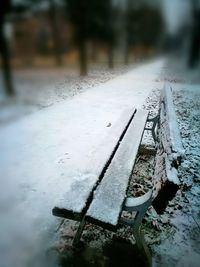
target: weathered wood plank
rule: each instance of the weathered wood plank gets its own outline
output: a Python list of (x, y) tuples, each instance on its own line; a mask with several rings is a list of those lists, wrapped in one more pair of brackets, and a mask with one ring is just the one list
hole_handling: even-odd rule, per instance
[(125, 198), (130, 176), (133, 168), (138, 150), (142, 137), (148, 114), (148, 111), (138, 110), (137, 111), (132, 121), (113, 158), (108, 168), (105, 173), (104, 177), (97, 189), (94, 193), (94, 198), (86, 214), (86, 219), (90, 221), (100, 225), (111, 229), (116, 227), (121, 213), (123, 203)]
[(160, 122), (158, 131), (159, 135), (159, 141), (157, 145), (156, 161), (155, 166), (155, 170), (153, 178), (153, 196), (154, 200), (152, 204), (158, 213), (162, 213), (165, 209), (168, 203), (168, 201), (172, 199), (177, 191), (180, 183), (177, 170), (184, 156), (184, 150), (182, 144), (174, 107), (173, 103), (171, 87), (166, 84), (161, 93), (160, 114)]
[[(164, 106), (165, 114), (165, 119), (167, 120), (167, 124), (168, 130), (166, 134), (168, 135), (168, 138), (170, 142), (171, 153), (173, 154), (174, 158), (174, 160), (178, 160), (176, 159), (179, 158), (181, 159), (184, 155), (184, 149), (182, 145), (180, 133), (178, 125), (177, 119), (173, 102), (172, 89), (169, 85), (170, 84), (166, 84), (164, 87), (162, 97), (163, 95), (163, 100), (165, 104)], [(160, 118), (163, 119), (163, 116)]]
[(126, 109), (119, 118), (114, 125), (110, 128), (109, 133), (105, 139), (94, 154), (95, 156), (91, 159), (89, 168), (86, 173), (81, 173), (80, 177), (76, 177), (73, 185), (70, 191), (69, 191), (58, 201), (57, 205), (53, 208), (52, 213), (56, 216), (63, 217), (76, 220), (81, 220), (85, 213), (91, 201), (93, 191), (98, 183), (102, 173), (107, 166), (120, 141), (130, 122), (133, 117), (136, 110), (134, 109)]

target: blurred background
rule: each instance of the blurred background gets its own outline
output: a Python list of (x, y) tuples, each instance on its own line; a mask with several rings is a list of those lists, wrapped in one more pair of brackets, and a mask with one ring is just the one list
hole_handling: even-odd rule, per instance
[[(195, 69), (199, 62), (200, 32), (200, 0), (195, 0), (0, 0), (0, 64), (1, 68), (0, 79), (0, 103), (5, 106), (5, 101), (13, 104), (14, 99), (20, 99), (18, 106), (24, 105), (41, 107), (50, 105), (53, 100), (47, 103), (47, 98), (67, 98), (70, 91), (70, 96), (75, 94), (84, 87), (93, 85), (91, 78), (97, 83), (113, 77), (127, 70), (127, 66), (132, 66), (163, 55), (177, 55), (182, 58), (184, 66), (189, 69)], [(87, 74), (90, 78), (84, 80)], [(0, 121), (4, 119), (0, 117)]]

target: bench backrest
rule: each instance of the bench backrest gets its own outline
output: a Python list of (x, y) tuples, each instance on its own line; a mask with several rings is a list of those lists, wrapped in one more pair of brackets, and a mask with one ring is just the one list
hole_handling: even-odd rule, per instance
[(172, 90), (170, 86), (166, 84), (163, 89), (161, 93), (160, 106), (160, 117), (158, 129), (158, 139), (156, 159), (155, 170), (153, 181), (154, 182), (153, 197), (154, 198), (153, 205), (158, 213), (162, 213), (166, 207), (168, 201), (172, 199), (177, 191), (180, 183), (177, 170), (182, 161), (184, 157), (184, 151), (181, 140), (178, 124), (174, 107), (173, 100)]
[(162, 136), (161, 138), (162, 144), (165, 150), (168, 154), (168, 155), (174, 163), (176, 166), (176, 164), (180, 164), (184, 156), (185, 151), (184, 150), (182, 145), (180, 133), (178, 125), (177, 119), (173, 102), (172, 89), (169, 85), (170, 84), (166, 84), (163, 89), (161, 95), (161, 101), (160, 122), (160, 133)]

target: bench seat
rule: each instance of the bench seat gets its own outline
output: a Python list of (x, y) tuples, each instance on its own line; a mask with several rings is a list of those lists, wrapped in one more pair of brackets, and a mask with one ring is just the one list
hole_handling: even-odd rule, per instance
[(79, 177), (74, 177), (76, 178), (74, 182), (70, 191), (66, 192), (62, 198), (58, 199), (56, 204), (52, 211), (53, 215), (61, 217), (81, 221), (92, 201), (93, 191), (97, 188), (98, 184), (103, 177), (104, 173), (108, 166), (117, 148), (136, 112), (135, 108), (131, 109), (126, 109), (119, 118), (117, 122), (109, 128), (109, 133), (106, 138), (99, 147), (96, 154), (98, 157), (93, 158), (91, 161), (91, 167), (89, 171), (85, 170), (85, 172), (81, 173)]
[(122, 140), (112, 160), (105, 173), (102, 181), (99, 185), (94, 193), (94, 197), (86, 214), (86, 220), (104, 227), (110, 229), (115, 230), (117, 227), (122, 209), (123, 204), (126, 197), (126, 193), (129, 181), (138, 151), (140, 143), (142, 138), (145, 125), (147, 120), (148, 112), (143, 110), (138, 110), (135, 115)]

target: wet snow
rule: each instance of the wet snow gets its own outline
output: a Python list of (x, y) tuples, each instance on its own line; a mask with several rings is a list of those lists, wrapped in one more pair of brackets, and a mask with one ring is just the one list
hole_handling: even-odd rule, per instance
[(147, 118), (148, 112), (138, 110), (135, 115), (132, 122), (129, 127), (118, 148), (115, 155), (106, 171), (103, 180), (97, 188), (96, 192), (94, 192), (94, 199), (91, 204), (86, 215), (86, 216), (91, 217), (101, 222), (111, 224), (109, 225), (116, 226), (118, 223), (119, 217), (126, 194), (128, 183), (131, 173), (132, 169), (134, 165), (142, 135), (145, 124)]
[(123, 112), (117, 121), (112, 123), (112, 125), (104, 139), (97, 149), (93, 152), (88, 164), (85, 163), (84, 168), (85, 169), (76, 176), (73, 177), (72, 185), (69, 189), (65, 191), (64, 196), (60, 199), (55, 199), (59, 203), (54, 203), (60, 208), (68, 210), (71, 210), (76, 213), (81, 213), (84, 208), (88, 200), (93, 189), (96, 185), (99, 180), (99, 177), (105, 165), (109, 160), (110, 156), (114, 150), (116, 145), (118, 142), (122, 134), (124, 129), (127, 125), (135, 111), (134, 107), (133, 109), (128, 109)]

